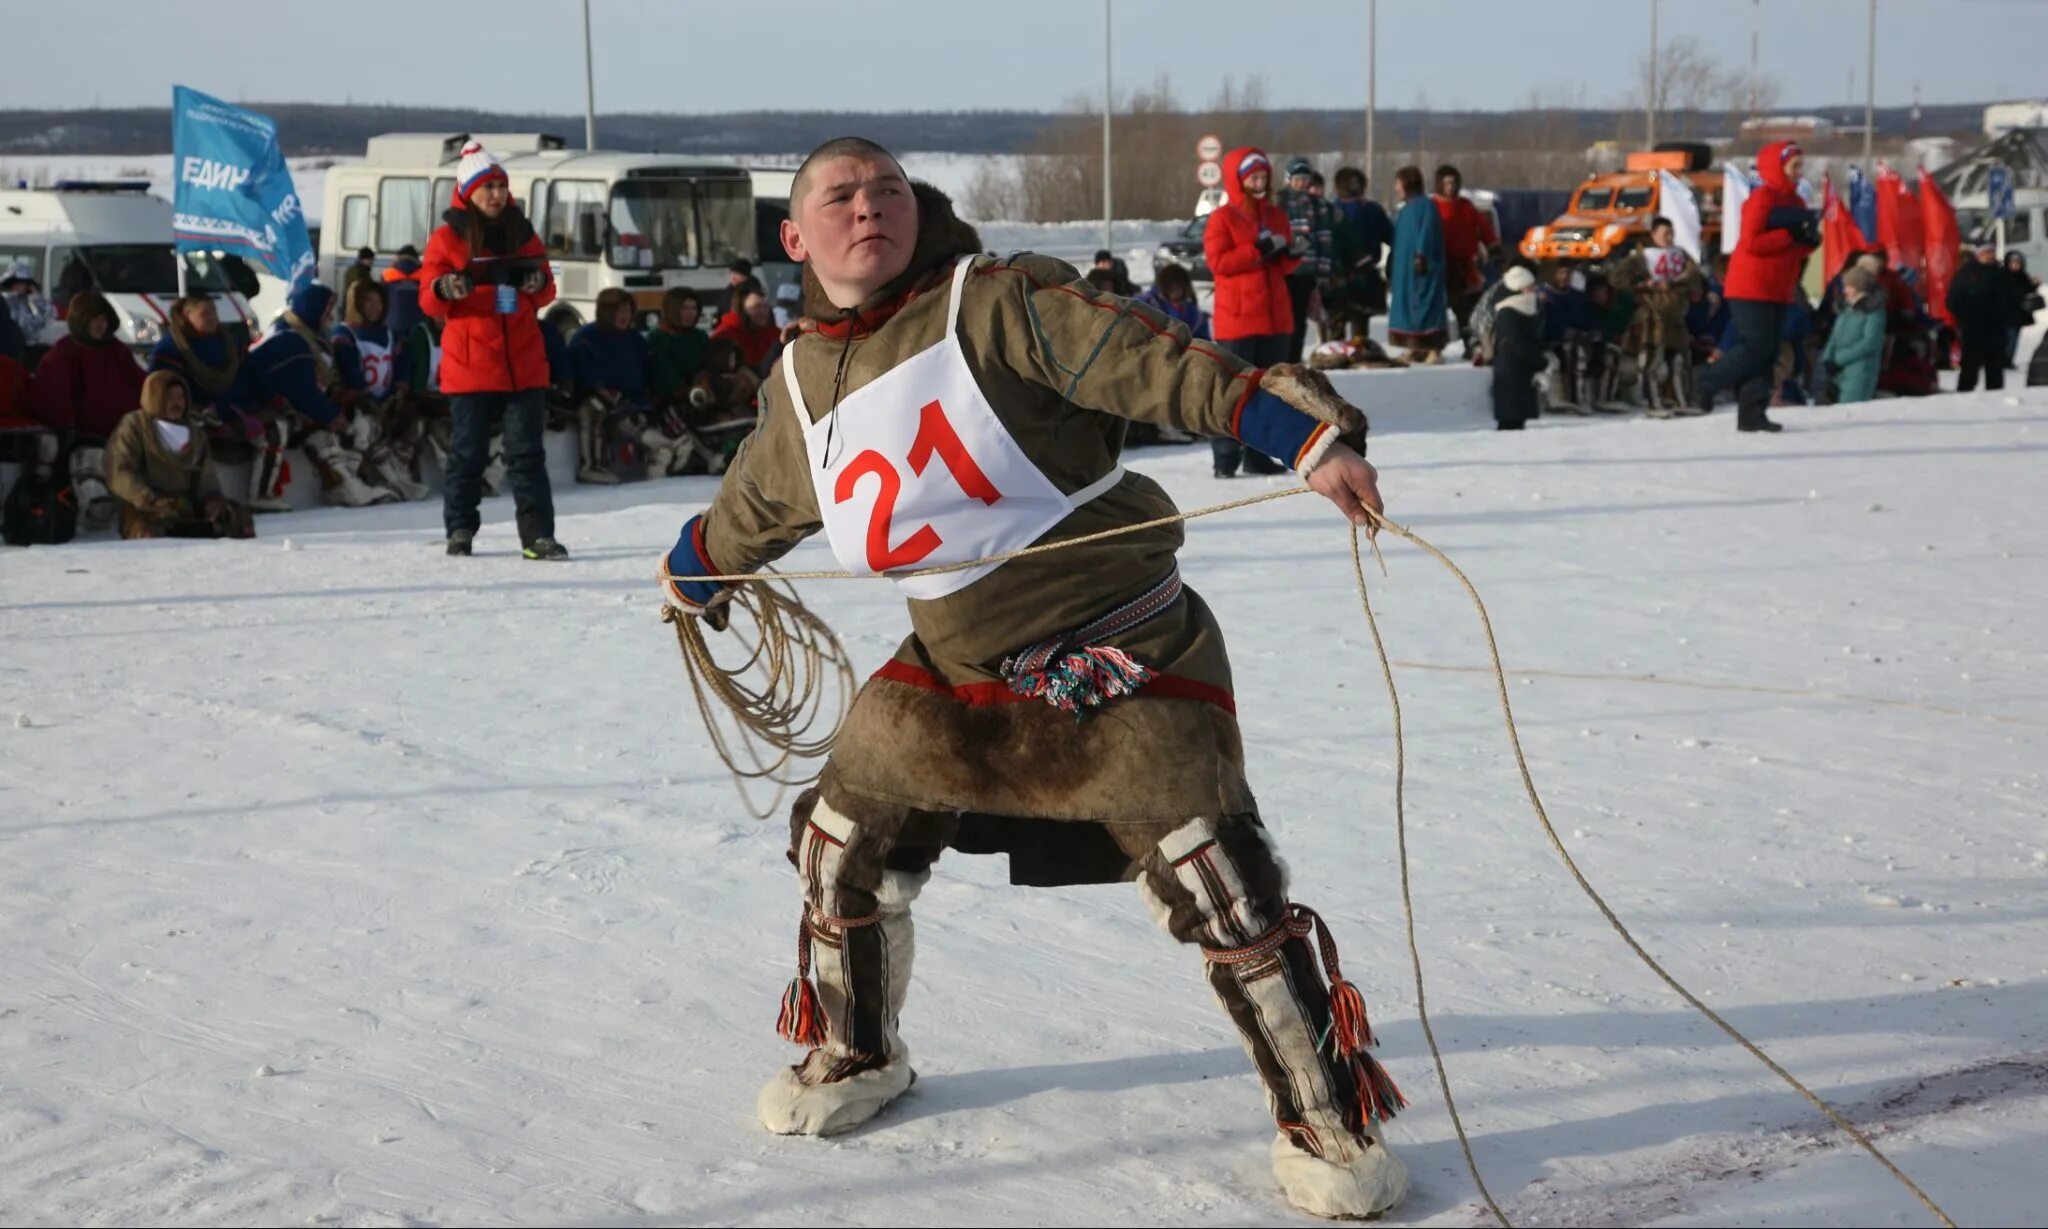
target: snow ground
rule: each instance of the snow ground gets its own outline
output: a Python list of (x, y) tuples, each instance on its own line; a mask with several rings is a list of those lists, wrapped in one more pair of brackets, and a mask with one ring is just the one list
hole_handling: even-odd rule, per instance
[[(923, 1079), (886, 1118), (836, 1142), (770, 1138), (751, 1121), (754, 1089), (791, 1052), (771, 1032), (797, 922), (781, 824), (747, 820), (698, 725), (649, 574), (707, 481), (560, 493), (568, 566), (519, 562), (498, 500), (474, 561), (443, 559), (431, 505), (290, 514), (247, 544), (91, 544), (0, 553), (0, 1221), (101, 1224), (1295, 1224), (1270, 1185), (1258, 1088), (1191, 955), (1156, 933), (1131, 889), (1010, 890), (995, 860), (949, 857), (920, 902), (922, 952), (904, 1027)], [(2042, 517), (2048, 394), (2038, 390), (1789, 412), (1783, 437), (1739, 437), (1729, 421), (1550, 421), (1519, 437), (1474, 431), (1477, 415), (1371, 404), (1391, 511), (1458, 559), (1492, 605), (1537, 781), (1590, 876), (1673, 972), (1854, 1117), (1966, 1225), (2034, 1223), (2048, 1138), (2048, 622), (2048, 522)], [(1486, 676), (1404, 671), (1416, 895), (1435, 1022), (1482, 1167), (1517, 1224), (1911, 1225), (1925, 1213), (1798, 1099), (1637, 968), (1555, 863), (1520, 795)], [(1334, 515), (1301, 499), (1193, 524), (1184, 565), (1231, 633), (1254, 788), (1297, 873), (1296, 894), (1330, 918), (1413, 1107), (1388, 1130), (1415, 1178), (1399, 1223), (1481, 1225), (1420, 1036), (1398, 930), (1390, 724)], [(1427, 558), (1395, 541), (1375, 597), (1397, 658), (1476, 667), (1484, 650), (1462, 592)], [(871, 669), (904, 631), (901, 602), (871, 583), (807, 585), (804, 595)], [(1213, 480), (1197, 448), (1137, 455), (1187, 508), (1259, 489)]]

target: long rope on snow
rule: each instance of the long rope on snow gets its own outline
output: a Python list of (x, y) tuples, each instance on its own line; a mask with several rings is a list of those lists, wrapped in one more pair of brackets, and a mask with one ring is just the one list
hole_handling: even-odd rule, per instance
[[(865, 579), (844, 571), (768, 572), (672, 578), (740, 585), (732, 603), (757, 621), (761, 634), (740, 666), (721, 667), (708, 651), (698, 619), (666, 608), (663, 617), (674, 624), (691, 686), (718, 753), (740, 784), (765, 778), (781, 786), (807, 784), (818, 776), (796, 777), (793, 762), (825, 756), (855, 689), (851, 665), (837, 637), (795, 597), (790, 581)], [(1374, 523), (1369, 532), (1376, 557), (1381, 528), (1416, 545), (1453, 574), (1478, 613), (1511, 750), (1529, 803), (1547, 839), (1576, 883), (1631, 951), (1671, 990), (1825, 1115), (1903, 1185), (1947, 1229), (1956, 1224), (1935, 1201), (1854, 1124), (1681, 983), (1641, 944), (1584, 874), (1557, 832), (1537, 791), (1513, 715), (1505, 671), (1489, 612), (1470, 578), (1442, 551), (1404, 526), (1368, 510)], [(1503, 1226), (1512, 1225), (1486, 1186), (1453, 1096), (1442, 1053), (1430, 1023), (1412, 897), (1405, 814), (1405, 738), (1395, 678), (1370, 598), (1357, 527), (1349, 530), (1354, 577), (1392, 708), (1396, 764), (1396, 834), (1406, 935), (1414, 981), (1418, 1016), (1461, 1151), (1482, 1200)], [(936, 575), (1026, 557), (1312, 492), (1295, 486), (1138, 523), (959, 563), (889, 574), (893, 576)], [(827, 733), (815, 735), (828, 674), (835, 677), (839, 693), (838, 718)], [(715, 721), (713, 700), (724, 706), (739, 728), (747, 763), (740, 763)], [(765, 685), (750, 688), (737, 677), (758, 665), (768, 674)], [(1614, 676), (1616, 681), (1681, 683), (1641, 676)], [(1779, 691), (1738, 685), (1706, 685), (1713, 689)], [(1871, 699), (1784, 690), (1782, 694)], [(1931, 707), (1892, 700), (1900, 706)]]

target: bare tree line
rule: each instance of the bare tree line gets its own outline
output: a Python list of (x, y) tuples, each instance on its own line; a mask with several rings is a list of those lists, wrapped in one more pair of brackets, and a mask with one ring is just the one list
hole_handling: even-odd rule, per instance
[[(1364, 165), (1362, 121), (1354, 148), (1330, 150), (1326, 129), (1299, 118), (1272, 115), (1264, 78), (1227, 79), (1200, 109), (1182, 109), (1170, 76), (1162, 73), (1150, 83), (1119, 95), (1111, 119), (1113, 213), (1120, 218), (1188, 217), (1197, 198), (1195, 145), (1204, 134), (1216, 134), (1226, 146), (1257, 145), (1281, 165), (1294, 156), (1306, 157), (1327, 175), (1343, 164), (1366, 169), (1375, 196), (1386, 198), (1394, 169), (1412, 163), (1431, 171), (1440, 163), (1457, 164), (1469, 185), (1497, 189), (1570, 187), (1588, 173), (1587, 145), (1575, 118), (1589, 107), (1583, 86), (1532, 91), (1522, 104), (1475, 137), (1469, 124), (1433, 143), (1425, 120), (1412, 134), (1384, 134), (1371, 166)], [(1068, 98), (1063, 115), (1020, 154), (982, 166), (970, 182), (963, 206), (975, 218), (1054, 222), (1099, 219), (1103, 209), (1100, 98), (1079, 95)], [(1705, 136), (1703, 115), (1765, 113), (1778, 104), (1776, 79), (1725, 67), (1688, 36), (1660, 47), (1654, 99), (1659, 139), (1690, 140)], [(1630, 109), (1617, 114), (1613, 139), (1625, 149), (1642, 145), (1651, 89), (1649, 56), (1638, 58)]]

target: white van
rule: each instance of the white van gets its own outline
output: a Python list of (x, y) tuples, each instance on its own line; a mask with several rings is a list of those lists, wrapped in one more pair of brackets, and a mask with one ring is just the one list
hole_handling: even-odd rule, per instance
[[(230, 268), (213, 253), (178, 253), (172, 243), (173, 205), (148, 193), (148, 183), (61, 181), (50, 188), (0, 189), (0, 271), (18, 261), (26, 263), (60, 315), (76, 292), (95, 288), (111, 302), (120, 320), (119, 338), (144, 351), (163, 338), (170, 305), (180, 295), (179, 273), (182, 262), (187, 293), (206, 292), (216, 300), (224, 329), (246, 341), (254, 324), (249, 302), (235, 287)], [(64, 335), (64, 323), (53, 321), (44, 337), (27, 339), (32, 344), (51, 345)]]
[(669, 155), (568, 150), (562, 138), (546, 134), (398, 134), (371, 137), (362, 163), (335, 166), (327, 170), (317, 270), (321, 281), (336, 287), (360, 248), (373, 249), (379, 269), (389, 266), (403, 247), (412, 246), (423, 255), (451, 200), (462, 145), (474, 138), (503, 162), (513, 194), (547, 245), (558, 297), (547, 318), (565, 328), (591, 320), (598, 293), (614, 286), (628, 291), (640, 313), (655, 312), (665, 291), (683, 285), (708, 295), (724, 290), (728, 261), (757, 256), (753, 187), (747, 170)]

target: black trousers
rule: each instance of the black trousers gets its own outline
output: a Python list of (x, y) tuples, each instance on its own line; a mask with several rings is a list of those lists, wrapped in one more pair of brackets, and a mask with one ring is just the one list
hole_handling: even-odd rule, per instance
[[(1215, 471), (1222, 476), (1234, 476), (1242, 465), (1247, 473), (1274, 474), (1285, 472), (1285, 467), (1255, 450), (1249, 449), (1231, 437), (1211, 437), (1211, 444)], [(1285, 360), (1289, 337), (1280, 333), (1216, 342), (1220, 348), (1257, 367), (1269, 367)]]
[(1961, 392), (1974, 391), (1981, 370), (1986, 391), (1997, 391), (2003, 389), (2006, 360), (2007, 339), (2002, 332), (1983, 334), (1964, 332), (1961, 337), (1960, 350), (1960, 366), (1957, 390)]
[(1767, 414), (1786, 310), (1785, 304), (1731, 298), (1728, 304), (1737, 342), (1698, 376), (1697, 387), (1701, 403), (1709, 406), (1720, 393), (1733, 390), (1738, 398), (1738, 425), (1763, 421)]
[(1288, 362), (1298, 363), (1302, 361), (1305, 345), (1305, 335), (1308, 324), (1308, 307), (1316, 287), (1316, 280), (1312, 277), (1288, 277), (1287, 282), (1293, 315), (1292, 331), (1288, 338), (1284, 359)]
[(505, 461), (514, 497), (517, 525), (524, 546), (539, 538), (554, 536), (554, 510), (544, 451), (545, 389), (534, 389), (511, 393), (458, 394), (451, 399), (451, 437), (449, 467), (444, 492), (444, 526), (449, 532), (479, 529), (483, 473), (489, 462), (489, 445), (494, 419), (502, 415)]

